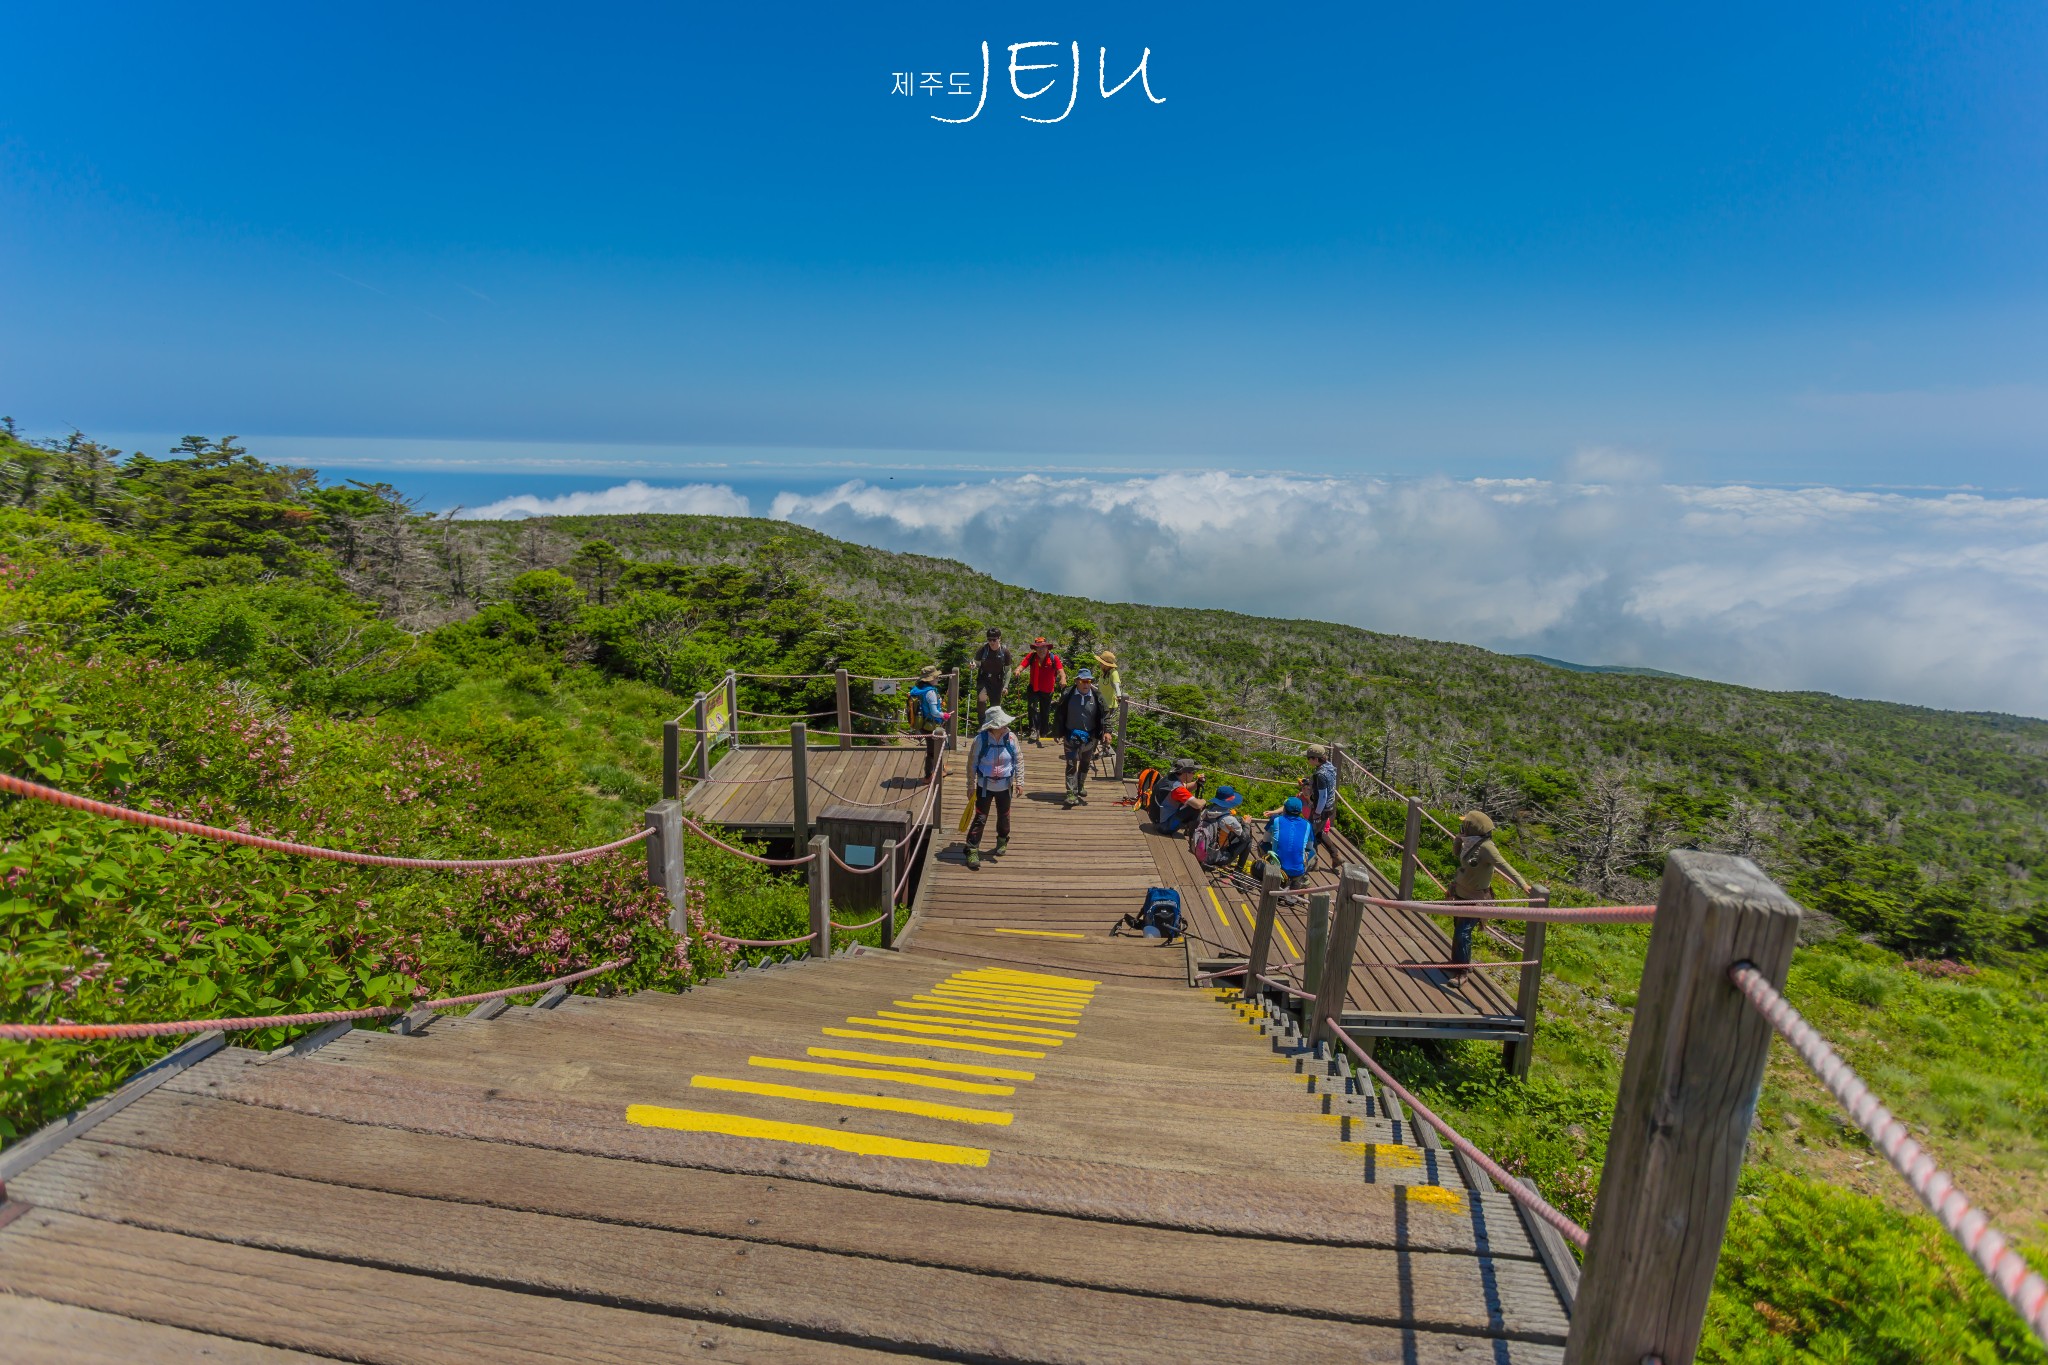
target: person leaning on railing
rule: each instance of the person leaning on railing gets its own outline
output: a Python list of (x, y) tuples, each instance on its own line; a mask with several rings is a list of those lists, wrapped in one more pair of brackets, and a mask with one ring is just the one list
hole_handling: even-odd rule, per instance
[[(1487, 901), (1491, 899), (1492, 880), (1496, 871), (1504, 875), (1526, 896), (1532, 885), (1508, 863), (1491, 839), (1495, 824), (1489, 816), (1475, 809), (1462, 817), (1459, 835), (1454, 840), (1458, 861), (1458, 869), (1448, 890), (1448, 898), (1455, 901)], [(1477, 918), (1455, 916), (1451, 960), (1454, 964), (1472, 962), (1472, 947)]]

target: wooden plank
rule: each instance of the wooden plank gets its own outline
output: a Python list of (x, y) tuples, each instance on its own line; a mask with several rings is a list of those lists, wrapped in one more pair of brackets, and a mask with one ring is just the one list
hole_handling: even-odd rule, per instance
[(136, 1361), (217, 1365), (295, 1365), (320, 1361), (320, 1357), (18, 1295), (0, 1295), (0, 1333), (10, 1365), (135, 1365)]
[(5, 1182), (150, 1093), (161, 1085), (225, 1047), (225, 1034), (210, 1030), (191, 1039), (129, 1078), (112, 1093), (63, 1118), (57, 1119), (0, 1153), (0, 1188)]

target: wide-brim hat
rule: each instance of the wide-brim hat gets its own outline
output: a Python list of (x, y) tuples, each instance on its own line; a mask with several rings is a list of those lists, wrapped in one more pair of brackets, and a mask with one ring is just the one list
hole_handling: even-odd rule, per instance
[(1099, 665), (1112, 668), (1117, 665), (1117, 657), (1114, 651), (1100, 651), (1096, 656), (1096, 660)]
[(920, 670), (917, 676), (919, 681), (935, 681), (940, 675), (940, 670), (935, 666), (928, 665)]
[(990, 707), (985, 714), (981, 727), (984, 730), (1009, 727), (1013, 722), (1013, 717), (999, 705)]
[(1234, 809), (1243, 799), (1243, 795), (1228, 784), (1219, 789), (1214, 803), (1221, 809)]
[(1077, 674), (1077, 681), (1082, 680), (1094, 681), (1094, 675), (1093, 671), (1087, 668), (1081, 668)]

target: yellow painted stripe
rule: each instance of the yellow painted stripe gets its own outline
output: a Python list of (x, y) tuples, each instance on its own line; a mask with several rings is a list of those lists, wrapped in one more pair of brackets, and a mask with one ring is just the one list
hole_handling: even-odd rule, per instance
[(1373, 1144), (1375, 1161), (1382, 1165), (1399, 1168), (1420, 1168), (1423, 1164), (1422, 1152), (1418, 1149), (1401, 1144), (1377, 1144)]
[(958, 1025), (982, 1025), (1011, 1033), (1038, 1035), (1048, 1039), (1055, 1038), (1070, 1039), (1078, 1036), (1076, 1032), (999, 1021), (971, 1018), (959, 1018), (937, 1013), (908, 1013), (878, 1009), (877, 1016), (889, 1020)]
[(695, 1088), (906, 1114), (945, 1121), (1008, 1126), (1014, 1117), (1007, 1111), (988, 1110), (889, 1096), (875, 1096), (708, 1075), (693, 1075), (691, 1085)]
[(1018, 971), (1008, 969), (989, 968), (974, 970), (957, 974), (959, 978), (1002, 980), (1045, 986), (1081, 988), (1091, 991), (1101, 983), (1097, 980), (1059, 975)]
[(1221, 924), (1226, 929), (1231, 927), (1231, 921), (1217, 895), (1215, 888), (1211, 885), (1205, 888)]
[(890, 1003), (902, 1008), (958, 1014), (969, 1014), (1002, 1020), (1015, 1020), (1059, 1024), (1072, 1024), (1080, 1021), (1063, 1015), (1003, 1009), (945, 998), (919, 995), (908, 1000), (897, 1000)]
[(1015, 1094), (1015, 1086), (961, 1080), (937, 1076), (924, 1076), (875, 1068), (856, 1067), (795, 1059), (756, 1056), (748, 1059), (748, 1065), (763, 1068), (882, 1081), (964, 1093), (1002, 1096)]
[(900, 1139), (886, 1136), (733, 1115), (649, 1105), (632, 1105), (626, 1109), (626, 1121), (636, 1125), (819, 1146), (851, 1153), (982, 1167), (988, 1164), (989, 1152), (985, 1149)]
[(1047, 1056), (1046, 1052), (1006, 1048), (982, 1044), (940, 1041), (926, 1038), (904, 1036), (898, 1033), (887, 1033), (826, 1027), (819, 1030), (824, 1036), (887, 1042), (958, 1051), (968, 1051), (982, 1054), (1042, 1059)]
[[(1300, 960), (1302, 955), (1289, 934), (1284, 921), (1276, 911), (1274, 926), (1286, 949), (1296, 960)], [(1256, 916), (1247, 903), (1240, 901), (1239, 908), (1251, 933), (1256, 934)]]
[(993, 929), (993, 933), (1023, 936), (1033, 936), (1064, 939), (1086, 939), (1086, 935), (1082, 933), (1070, 932), (1034, 930), (998, 927)]
[(999, 1041), (1025, 1042), (1043, 1046), (1060, 1046), (1059, 1042), (1023, 1033), (990, 1029), (963, 1028), (921, 1023), (907, 1023), (875, 1017), (847, 1017), (846, 1023), (896, 1029), (901, 1032), (928, 1033), (951, 1037), (981, 1038)]
[(1043, 1003), (1032, 997), (1022, 997), (936, 986), (929, 992), (920, 994), (919, 998), (966, 1003), (991, 1007), (1017, 1009), (1059, 1018), (1078, 1019), (1083, 1011), (1083, 1007), (1063, 1004)]
[(1439, 1208), (1451, 1213), (1461, 1215), (1466, 1212), (1465, 1197), (1456, 1191), (1441, 1186), (1398, 1186), (1406, 1191), (1405, 1198), (1409, 1201)]
[(976, 983), (943, 982), (933, 987), (933, 991), (970, 995), (1079, 1012), (1092, 1003), (1089, 997), (1080, 995), (1011, 987), (997, 987)]
[(957, 1074), (981, 1076), (1028, 1082), (1035, 1079), (1035, 1072), (984, 1066), (849, 1050), (809, 1047), (805, 1051), (811, 1056), (883, 1065), (907, 1067)]

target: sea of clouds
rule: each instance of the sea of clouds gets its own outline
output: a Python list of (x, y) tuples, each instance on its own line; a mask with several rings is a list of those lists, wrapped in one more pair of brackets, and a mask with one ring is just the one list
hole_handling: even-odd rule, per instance
[[(1100, 479), (1027, 475), (970, 483), (881, 486), (857, 479), (821, 493), (775, 495), (766, 513), (859, 543), (955, 558), (1007, 581), (1081, 596), (1344, 622), (1378, 630), (1595, 663), (1639, 665), (1773, 689), (1810, 689), (1940, 707), (2048, 716), (2048, 499), (1815, 488), (1671, 485), (1629, 455), (1583, 452), (1559, 480), (1356, 479), (1206, 472)], [(508, 499), (468, 514), (483, 517), (612, 512), (750, 513), (749, 500), (725, 485), (653, 486), (637, 481), (598, 492)]]

